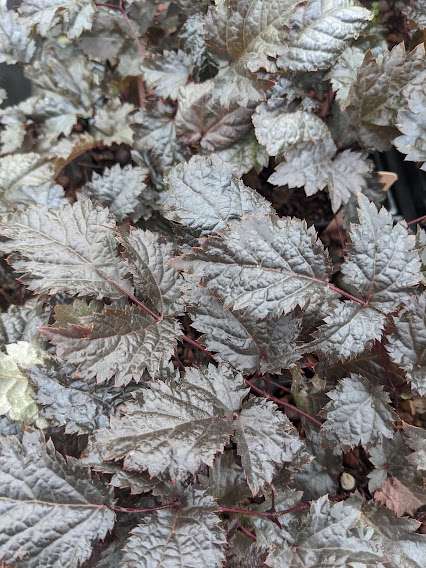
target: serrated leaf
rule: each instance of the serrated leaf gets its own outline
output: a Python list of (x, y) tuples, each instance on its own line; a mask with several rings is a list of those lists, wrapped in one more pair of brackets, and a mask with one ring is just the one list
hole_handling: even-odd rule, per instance
[(176, 166), (170, 173), (167, 179), (167, 191), (161, 195), (162, 212), (165, 217), (173, 221), (183, 224), (197, 234), (206, 234), (219, 231), (231, 220), (241, 218), (244, 214), (258, 212), (269, 212), (270, 206), (266, 200), (238, 179), (233, 176), (232, 171), (213, 158), (198, 156), (193, 156), (189, 162)]
[(359, 502), (352, 499), (331, 505), (327, 495), (311, 503), (310, 511), (302, 516), (299, 524), (293, 523), (289, 537), (283, 535), (280, 541), (272, 549), (266, 560), (266, 565), (272, 568), (315, 568), (321, 566), (349, 566), (353, 565), (368, 566), (380, 566), (379, 562), (382, 558), (381, 549), (377, 547), (367, 537), (359, 538), (353, 535), (353, 530), (359, 521), (361, 515)]
[(38, 404), (40, 416), (46, 420), (50, 426), (65, 426), (65, 434), (85, 434), (106, 426), (108, 422), (107, 415), (109, 406), (101, 398), (91, 393), (78, 388), (61, 373), (59, 369), (37, 367), (30, 370), (28, 374), (29, 380), (36, 390), (34, 397)]
[(0, 158), (0, 211), (3, 212), (11, 210), (20, 204), (27, 205), (37, 203), (31, 193), (38, 193), (38, 189), (42, 186), (49, 187), (53, 180), (54, 171), (52, 162), (38, 154), (34, 153), (26, 153), (7, 156)]
[(47, 315), (42, 307), (35, 302), (30, 300), (22, 306), (11, 305), (6, 312), (0, 314), (0, 344), (8, 344), (23, 341), (31, 343), (37, 343), (39, 339), (38, 329), (42, 324), (46, 323)]
[(409, 0), (408, 2), (401, 6), (401, 11), (421, 29), (426, 29), (426, 7), (422, 0)]
[(346, 150), (336, 155), (336, 148), (333, 142), (330, 140), (323, 143), (311, 143), (286, 151), (285, 160), (278, 165), (275, 172), (271, 175), (268, 181), (275, 185), (286, 185), (290, 188), (304, 187), (305, 193), (310, 196), (327, 187), (330, 196), (332, 209), (335, 213), (355, 195), (363, 192), (367, 187), (367, 177), (370, 173), (372, 166), (361, 153)]
[(292, 461), (303, 445), (296, 430), (287, 417), (279, 411), (276, 405), (270, 401), (259, 399), (250, 399), (243, 408), (240, 414), (238, 428), (235, 437), (242, 463), (251, 491), (255, 496), (266, 484), (271, 482), (278, 466)]
[(426, 471), (426, 432), (423, 428), (411, 427), (406, 432), (408, 440), (409, 446), (413, 449), (413, 453), (409, 457), (408, 459), (411, 464), (415, 466), (417, 470)]
[[(298, 145), (304, 145), (308, 143), (316, 143), (320, 141), (328, 141), (330, 138), (330, 133), (324, 121), (314, 114), (309, 112), (303, 111), (287, 112), (282, 109), (270, 109), (267, 105), (263, 104), (257, 108), (253, 118), (253, 122), (257, 139), (261, 144), (265, 146), (270, 156), (276, 156), (284, 154), (285, 152)], [(329, 144), (333, 144), (331, 140)]]
[(325, 355), (335, 357), (344, 360), (360, 354), (370, 347), (375, 340), (380, 340), (382, 335), (386, 319), (384, 315), (373, 309), (350, 302), (339, 303), (329, 316), (324, 319), (324, 325), (320, 326), (314, 335), (315, 340), (306, 346), (306, 350), (318, 350)]
[(226, 542), (226, 536), (219, 519), (214, 513), (217, 508), (215, 501), (200, 490), (188, 489), (183, 496), (184, 501), (183, 505), (175, 510), (158, 511), (153, 517), (140, 524), (132, 531), (131, 535), (124, 548), (124, 556), (120, 565), (124, 568), (136, 568), (143, 565), (149, 566), (160, 565), (166, 568), (174, 568), (179, 564), (188, 568), (199, 568), (200, 562), (207, 568), (215, 568), (222, 565), (224, 558), (224, 546)]
[(411, 288), (420, 282), (420, 263), (415, 248), (415, 237), (410, 235), (405, 224), (399, 223), (394, 226), (391, 214), (383, 208), (379, 211), (366, 197), (359, 195), (359, 224), (351, 225), (350, 236), (351, 244), (348, 257), (341, 267), (343, 288), (358, 297), (367, 300), (369, 305), (385, 313), (389, 313), (408, 300)]
[(424, 498), (421, 498), (411, 491), (409, 487), (396, 478), (388, 477), (380, 488), (374, 495), (374, 500), (378, 503), (385, 506), (389, 509), (394, 512), (396, 516), (400, 517), (407, 514), (414, 515), (417, 510), (425, 504)]
[(135, 120), (133, 113), (136, 107), (128, 103), (123, 103), (117, 98), (111, 100), (98, 110), (93, 120), (93, 126), (95, 130), (95, 137), (102, 140), (105, 145), (110, 145), (114, 143), (119, 144), (124, 144), (133, 145), (134, 132), (132, 125)]
[(398, 112), (402, 105), (404, 88), (419, 74), (425, 70), (425, 51), (424, 44), (419, 44), (412, 52), (407, 52), (402, 42), (389, 52), (382, 50), (380, 54), (367, 53), (363, 62), (358, 71), (356, 80), (349, 89), (347, 110), (351, 124), (356, 128), (357, 136), (365, 147), (381, 150), (386, 150), (398, 132), (395, 127)]
[(255, 72), (262, 68), (271, 71), (270, 58), (274, 58), (283, 51), (288, 32), (288, 23), (293, 12), (301, 2), (300, 0), (220, 0), (209, 11), (206, 24), (208, 46), (220, 56), (229, 60), (246, 71)]
[(20, 7), (20, 11), (37, 30), (40, 35), (45, 36), (52, 32), (53, 26), (60, 25), (65, 31), (70, 39), (74, 39), (79, 37), (83, 31), (88, 30), (92, 27), (93, 19), (96, 9), (94, 3), (90, 0), (23, 0)]
[(192, 275), (222, 300), (225, 306), (235, 310), (242, 310), (254, 318), (276, 317), (288, 313), (298, 306), (303, 307), (310, 301), (324, 299), (328, 296), (327, 286), (329, 267), (328, 255), (319, 241), (313, 227), (307, 228), (306, 223), (297, 219), (285, 218), (280, 219), (274, 216), (248, 215), (241, 220), (232, 223), (218, 235), (200, 239), (200, 247), (193, 250), (179, 259), (177, 264)]
[(278, 60), (278, 65), (282, 68), (294, 71), (313, 71), (330, 68), (344, 50), (350, 41), (357, 38), (366, 27), (373, 16), (371, 12), (352, 0), (311, 0), (305, 9), (300, 15), (296, 12), (292, 25), (293, 29), (289, 37), (287, 50)]
[(181, 50), (176, 51), (171, 51), (165, 50), (160, 57), (154, 57), (150, 59), (145, 59), (141, 67), (146, 82), (149, 87), (154, 90), (159, 97), (169, 98), (175, 101), (178, 97), (178, 92), (180, 88), (185, 86), (189, 79), (192, 68), (192, 61), (191, 57)]
[(127, 235), (120, 237), (120, 242), (124, 248), (124, 252), (129, 270), (132, 274), (135, 287), (147, 306), (155, 312), (161, 315), (171, 315), (183, 312), (184, 302), (185, 282), (170, 262), (175, 252), (174, 245), (158, 234), (140, 229), (134, 229)]
[(131, 216), (137, 217), (141, 216), (148, 218), (150, 211), (150, 206), (154, 201), (154, 196), (152, 191), (148, 190), (145, 181), (148, 171), (140, 167), (133, 167), (129, 165), (121, 168), (119, 164), (115, 164), (112, 168), (104, 170), (102, 175), (94, 173), (90, 182), (84, 186), (83, 192), (93, 199), (109, 207), (110, 211), (115, 215), (118, 221), (123, 221), (126, 217)]
[(241, 312), (231, 310), (225, 307), (222, 302), (216, 299), (203, 288), (197, 288), (192, 292), (191, 303), (193, 307), (190, 310), (193, 321), (191, 325), (200, 332), (204, 334), (201, 339), (210, 351), (218, 353), (219, 357), (244, 373), (252, 373), (258, 371), (262, 373), (277, 373), (294, 365), (300, 358), (300, 353), (297, 349), (296, 342), (301, 330), (301, 321), (292, 314), (275, 319), (259, 321)]
[(88, 479), (83, 470), (71, 461), (66, 462), (62, 456), (55, 452), (52, 442), (45, 443), (41, 434), (35, 433), (25, 433), (21, 443), (15, 436), (3, 437), (0, 441), (0, 477), (1, 481), (0, 500), (0, 556), (5, 563), (12, 565), (16, 563), (25, 568), (37, 568), (41, 566), (59, 568), (65, 565), (70, 568), (76, 568), (90, 557), (94, 543), (105, 536), (113, 527), (115, 515), (108, 507), (108, 501), (104, 494)]
[(217, 97), (214, 80), (210, 80), (200, 84), (191, 83), (181, 88), (178, 99), (178, 108), (176, 116), (176, 128), (178, 136), (182, 138), (183, 142), (191, 146), (198, 145), (203, 151), (215, 151), (224, 149), (239, 141), (244, 136), (250, 132), (252, 126), (251, 121), (252, 109), (241, 106), (236, 102), (224, 106)]
[[(399, 110), (397, 118), (397, 126), (402, 134), (393, 140), (393, 143), (400, 152), (407, 154), (406, 160), (421, 162), (426, 162), (426, 145), (424, 141), (426, 132), (426, 122), (424, 117), (426, 109), (426, 90), (425, 86), (426, 72), (417, 76), (403, 91), (405, 102)], [(424, 163), (421, 169), (425, 170), (426, 166)]]
[(6, 346), (6, 354), (0, 352), (0, 415), (7, 415), (10, 419), (27, 424), (33, 424), (37, 423), (38, 417), (38, 410), (33, 390), (24, 371), (34, 366), (43, 363), (45, 355), (41, 351), (34, 347), (29, 343), (24, 341), (20, 341)]
[(358, 70), (364, 61), (365, 53), (360, 47), (347, 47), (343, 52), (335, 64), (330, 71), (328, 75), (333, 87), (333, 90), (336, 91), (336, 99), (340, 104), (341, 108), (343, 109), (347, 106), (350, 88), (356, 79)]
[(398, 317), (394, 319), (395, 326), (395, 330), (388, 338), (388, 344), (386, 348), (392, 361), (405, 371), (407, 378), (411, 382), (412, 388), (422, 396), (426, 396), (426, 336), (425, 329), (426, 307), (426, 294), (423, 294), (416, 299), (412, 298), (409, 308), (405, 309)]
[(36, 48), (36, 44), (30, 35), (30, 27), (29, 22), (18, 17), (15, 11), (8, 8), (8, 4), (7, 0), (1, 0), (0, 5), (0, 63), (14, 64), (18, 62), (27, 63), (31, 60)]
[(122, 296), (128, 286), (123, 278), (124, 266), (117, 257), (114, 230), (115, 224), (109, 215), (108, 210), (94, 205), (88, 199), (81, 199), (72, 205), (67, 203), (54, 211), (43, 207), (34, 207), (3, 220), (0, 224), (0, 233), (10, 240), (1, 244), (1, 250), (6, 253), (17, 251), (20, 256), (11, 258), (13, 269), (25, 275), (23, 278), (30, 290), (42, 293), (70, 292), (70, 294), (104, 296), (115, 298)]
[(386, 559), (386, 566), (393, 568), (422, 568), (426, 551), (426, 535), (415, 533), (420, 525), (416, 520), (405, 518), (397, 518), (390, 512), (384, 508), (372, 506), (368, 506), (362, 511), (361, 520), (361, 524), (369, 530), (374, 532), (374, 537), (383, 548)]
[(236, 177), (240, 177), (254, 169), (259, 172), (268, 165), (269, 157), (266, 151), (258, 142), (253, 133), (228, 148), (213, 153), (214, 158), (223, 164), (223, 169), (230, 169)]
[(235, 429), (233, 413), (237, 411), (247, 392), (241, 377), (235, 376), (232, 372), (210, 366), (208, 369), (188, 369), (184, 380), (167, 383), (158, 381), (150, 383), (150, 389), (143, 389), (144, 405), (140, 406), (133, 404), (126, 405), (122, 416), (112, 416), (109, 430), (100, 430), (96, 435), (94, 442), (104, 460), (115, 460), (124, 458), (124, 469), (131, 471), (148, 470), (151, 476), (168, 471), (173, 478), (185, 478), (188, 472), (195, 473), (202, 463), (212, 465), (215, 455), (223, 450)]
[(322, 432), (327, 439), (335, 444), (337, 449), (345, 451), (360, 444), (367, 448), (373, 446), (383, 438), (392, 438), (394, 434), (393, 423), (397, 417), (391, 408), (389, 395), (383, 391), (383, 387), (371, 384), (364, 378), (359, 375), (352, 374), (351, 376), (342, 380), (335, 389), (326, 394), (331, 400), (325, 408), (324, 412), (327, 418), (322, 427)]
[(43, 332), (56, 345), (58, 355), (70, 363), (76, 365), (83, 378), (97, 378), (98, 382), (106, 382), (114, 377), (116, 386), (126, 385), (132, 380), (138, 382), (142, 380), (145, 371), (153, 377), (159, 376), (166, 367), (176, 346), (177, 339), (181, 332), (180, 323), (169, 317), (158, 321), (143, 313), (133, 306), (127, 306), (123, 308), (107, 307), (101, 312), (95, 312), (90, 316), (81, 318), (81, 323), (65, 325), (60, 322), (56, 325), (43, 328)]

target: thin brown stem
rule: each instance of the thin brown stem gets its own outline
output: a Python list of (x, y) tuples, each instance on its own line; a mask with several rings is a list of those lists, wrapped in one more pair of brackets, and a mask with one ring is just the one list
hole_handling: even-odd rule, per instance
[(257, 387), (247, 379), (245, 377), (244, 380), (249, 387), (255, 392), (260, 395), (268, 399), (285, 408), (289, 409), (298, 414), (302, 416), (308, 420), (319, 428), (321, 428), (322, 424), (318, 419), (308, 413), (289, 403), (271, 395), (265, 391)]

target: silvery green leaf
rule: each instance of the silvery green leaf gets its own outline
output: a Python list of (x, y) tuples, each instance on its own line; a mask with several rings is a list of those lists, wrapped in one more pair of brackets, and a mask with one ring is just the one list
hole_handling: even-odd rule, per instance
[(248, 392), (241, 377), (224, 368), (216, 368), (211, 365), (207, 368), (196, 369), (192, 368), (187, 369), (185, 378), (168, 382), (156, 381), (150, 383), (150, 388), (143, 388), (143, 405), (127, 404), (123, 409), (121, 415), (111, 416), (110, 429), (97, 431), (93, 442), (104, 460), (113, 460), (124, 459), (124, 469), (131, 471), (147, 470), (152, 477), (168, 470), (172, 478), (185, 478), (188, 472), (195, 473), (202, 464), (212, 465), (216, 454), (223, 451), (236, 427), (233, 417), (234, 413), (239, 410), (241, 402)]
[(40, 415), (51, 426), (65, 426), (65, 434), (84, 434), (89, 433), (108, 424), (108, 404), (94, 393), (84, 391), (78, 388), (62, 374), (59, 368), (35, 367), (29, 371), (28, 375), (30, 382), (35, 389), (34, 398), (37, 403)]
[(142, 297), (145, 304), (155, 312), (161, 315), (171, 315), (183, 312), (184, 303), (185, 282), (169, 261), (175, 256), (175, 249), (173, 245), (158, 234), (140, 229), (133, 229), (126, 235), (119, 238), (123, 247), (129, 270), (133, 276), (133, 280), (137, 293)]
[(396, 432), (393, 439), (384, 439), (376, 446), (372, 447), (369, 451), (369, 460), (374, 465), (374, 469), (368, 475), (369, 480), (368, 487), (370, 492), (372, 493), (380, 489), (389, 476), (400, 480), (405, 478), (408, 483), (415, 484), (416, 480), (415, 476), (416, 474), (415, 469), (411, 467), (407, 467), (408, 463), (408, 458), (411, 452), (408, 442), (404, 434), (400, 432)]
[(180, 164), (173, 168), (167, 179), (167, 191), (161, 195), (162, 212), (165, 217), (173, 221), (183, 224), (197, 234), (206, 234), (219, 231), (231, 220), (241, 218), (244, 214), (258, 212), (269, 212), (270, 206), (266, 200), (234, 176), (232, 171), (214, 157), (193, 156), (189, 162)]
[(411, 298), (409, 306), (394, 319), (395, 328), (391, 335), (388, 336), (388, 342), (386, 348), (392, 361), (405, 371), (407, 377), (410, 382), (413, 389), (421, 396), (426, 396), (426, 333), (425, 329), (426, 307), (426, 294), (423, 294), (417, 298)]
[(114, 525), (115, 515), (109, 507), (109, 500), (97, 486), (89, 480), (86, 473), (71, 460), (66, 461), (60, 454), (56, 452), (51, 441), (46, 444), (41, 433), (24, 433), (22, 442), (15, 436), (1, 437), (0, 442), (0, 512), (0, 555), (3, 561), (10, 565), (19, 565), (25, 568), (36, 568), (41, 567), (58, 568), (62, 567), (77, 568), (90, 557), (95, 542), (104, 538)]
[(415, 247), (415, 237), (409, 234), (407, 227), (404, 223), (397, 223), (394, 227), (392, 215), (384, 208), (377, 210), (376, 206), (361, 194), (358, 199), (359, 205), (359, 224), (352, 224), (349, 236), (351, 243), (348, 256), (341, 268), (343, 288), (359, 298), (367, 300), (369, 305), (385, 313), (389, 313), (409, 299), (411, 290), (420, 280), (420, 264)]
[(8, 8), (8, 4), (7, 0), (0, 0), (0, 63), (14, 64), (19, 62), (26, 63), (30, 62), (36, 49), (36, 45), (30, 34), (31, 32), (31, 27), (28, 21), (19, 17), (14, 10)]
[(293, 28), (289, 35), (288, 48), (278, 60), (278, 65), (282, 68), (295, 71), (313, 71), (330, 68), (347, 46), (349, 42), (357, 38), (366, 27), (373, 16), (371, 12), (352, 0), (311, 0), (303, 12), (297, 13), (291, 23)]
[(25, 373), (26, 370), (38, 364), (42, 364), (44, 360), (45, 354), (37, 348), (24, 341), (20, 341), (6, 346), (6, 353), (0, 353), (0, 415), (7, 415), (10, 419), (28, 424), (36, 424), (39, 417), (33, 390)]
[[(426, 71), (422, 74), (418, 75), (414, 81), (406, 87), (404, 91), (405, 103), (401, 107), (398, 113), (397, 122), (397, 127), (403, 135), (396, 137), (393, 143), (399, 151), (407, 155), (406, 160), (421, 162), (426, 162), (426, 146), (425, 142), (426, 128), (425, 112), (426, 110), (426, 89), (425, 85), (426, 77)], [(426, 170), (426, 165), (423, 164), (422, 169)]]
[(303, 307), (312, 300), (324, 301), (329, 295), (328, 288), (329, 261), (328, 256), (313, 227), (308, 228), (305, 222), (295, 218), (279, 218), (274, 215), (258, 215), (246, 215), (242, 220), (232, 222), (219, 234), (200, 239), (199, 246), (176, 261), (178, 265), (190, 274), (224, 302), (225, 306), (235, 310), (242, 310), (254, 318), (276, 317), (288, 313), (298, 306)]
[(254, 134), (250, 134), (240, 141), (225, 149), (214, 152), (214, 158), (222, 163), (224, 169), (231, 169), (233, 174), (239, 178), (253, 169), (259, 172), (268, 165), (269, 157), (264, 147), (259, 144)]
[(253, 121), (257, 138), (260, 143), (265, 146), (270, 156), (276, 156), (281, 155), (296, 145), (304, 145), (310, 142), (315, 143), (326, 140), (327, 144), (331, 137), (328, 129), (324, 121), (314, 114), (309, 112), (303, 111), (287, 112), (280, 109), (270, 109), (267, 105), (263, 104), (257, 108), (253, 117)]
[(181, 88), (178, 99), (178, 108), (176, 116), (176, 125), (177, 133), (185, 143), (192, 146), (198, 145), (205, 151), (215, 151), (227, 148), (249, 133), (252, 127), (251, 118), (252, 110), (236, 103), (227, 105), (221, 104), (215, 93), (215, 84), (213, 79), (199, 84), (191, 83)]
[(201, 562), (205, 568), (217, 568), (223, 564), (225, 554), (226, 534), (220, 523), (219, 517), (214, 513), (217, 508), (215, 501), (200, 490), (188, 488), (182, 496), (183, 505), (175, 510), (159, 511), (132, 530), (131, 535), (124, 548), (124, 555), (120, 567), (125, 568), (137, 568), (143, 566), (161, 566), (165, 568), (175, 568), (179, 565), (186, 568), (199, 568)]
[(426, 6), (422, 0), (409, 0), (401, 6), (401, 11), (421, 29), (426, 29)]
[(186, 85), (191, 74), (192, 65), (192, 61), (191, 57), (181, 50), (176, 51), (166, 51), (160, 56), (150, 58), (145, 58), (141, 67), (145, 81), (149, 88), (153, 89), (159, 97), (168, 98), (175, 100), (178, 98), (178, 93), (180, 88)]
[(254, 72), (263, 68), (270, 71), (270, 58), (274, 58), (283, 52), (288, 33), (288, 26), (291, 15), (302, 2), (298, 0), (219, 0), (210, 10), (207, 16), (206, 24), (207, 40), (211, 49), (221, 57), (237, 64), (242, 68)]
[(6, 253), (19, 252), (11, 261), (15, 271), (25, 274), (23, 278), (31, 291), (53, 294), (60, 292), (82, 295), (94, 295), (99, 298), (105, 296), (115, 298), (121, 297), (129, 286), (123, 278), (125, 267), (117, 256), (114, 234), (115, 222), (111, 219), (108, 210), (94, 205), (88, 199), (81, 199), (72, 205), (68, 204), (53, 210), (36, 206), (2, 220), (0, 224), (0, 234), (10, 239), (0, 244), (0, 249)]
[(140, 167), (133, 167), (128, 165), (121, 169), (120, 164), (116, 164), (111, 168), (105, 169), (102, 175), (94, 173), (90, 182), (87, 183), (83, 190), (84, 194), (104, 205), (108, 206), (110, 210), (116, 217), (118, 221), (122, 221), (127, 217), (133, 215), (137, 212), (143, 216), (147, 216), (149, 211), (149, 204), (145, 205), (145, 200), (152, 203), (153, 199), (153, 192), (148, 189), (145, 181), (148, 171)]
[(338, 358), (342, 360), (354, 357), (362, 353), (371, 346), (374, 341), (380, 341), (385, 324), (385, 316), (372, 308), (362, 306), (352, 302), (339, 303), (329, 316), (324, 319), (324, 325), (320, 326), (314, 335), (314, 340), (305, 347), (309, 351), (319, 351), (327, 356)]
[(6, 312), (0, 313), (0, 344), (8, 344), (23, 341), (31, 343), (38, 343), (39, 339), (39, 335), (38, 328), (47, 321), (48, 316), (45, 310), (33, 300), (29, 300), (22, 306), (11, 305)]
[(371, 505), (364, 508), (361, 515), (361, 526), (366, 527), (368, 531), (372, 531), (374, 540), (383, 547), (384, 554), (386, 558), (385, 566), (389, 566), (389, 568), (422, 568), (426, 552), (426, 536), (417, 532), (420, 523), (414, 519), (405, 518), (398, 518), (386, 508)]
[(40, 35), (44, 36), (48, 36), (54, 26), (59, 25), (67, 34), (70, 39), (78, 38), (82, 32), (91, 28), (96, 8), (93, 0), (23, 0), (20, 6), (20, 12), (37, 30)]
[(333, 89), (336, 93), (336, 99), (343, 110), (348, 103), (348, 98), (351, 86), (356, 80), (358, 70), (364, 61), (365, 53), (360, 47), (347, 47), (340, 56), (336, 63), (329, 72), (328, 77), (332, 83)]
[(351, 376), (340, 381), (337, 388), (326, 394), (331, 400), (323, 411), (327, 418), (322, 427), (322, 434), (336, 446), (337, 451), (350, 449), (360, 444), (367, 448), (373, 446), (383, 438), (392, 438), (394, 434), (393, 423), (397, 417), (391, 408), (389, 395), (383, 391), (383, 387), (369, 383), (366, 379), (359, 375), (352, 374)]
[(106, 382), (114, 377), (116, 386), (126, 385), (132, 380), (138, 382), (142, 380), (145, 371), (155, 378), (166, 368), (176, 346), (177, 339), (181, 332), (180, 324), (172, 318), (168, 317), (158, 321), (143, 313), (133, 306), (127, 306), (123, 308), (106, 306), (102, 312), (94, 312), (91, 316), (81, 317), (81, 323), (64, 325), (61, 321), (53, 326), (43, 328), (43, 331), (56, 346), (59, 357), (76, 366), (82, 377), (88, 379), (96, 377), (99, 382)]
[(266, 565), (272, 568), (316, 568), (322, 566), (358, 566), (367, 567), (382, 566), (379, 562), (383, 560), (381, 549), (365, 535), (361, 538), (354, 536), (353, 531), (361, 517), (360, 502), (352, 498), (332, 505), (326, 495), (311, 503), (310, 511), (301, 515), (299, 524), (293, 523), (288, 537), (282, 536), (280, 541), (272, 549), (266, 560)]
[(262, 373), (277, 373), (292, 366), (299, 360), (301, 355), (296, 346), (296, 342), (301, 330), (301, 320), (292, 314), (275, 319), (259, 321), (243, 313), (226, 308), (223, 303), (210, 294), (203, 288), (197, 288), (192, 292), (190, 312), (193, 320), (191, 326), (203, 334), (202, 340), (209, 350), (217, 353), (220, 358), (226, 361), (243, 373), (252, 373), (258, 371)]
[(270, 484), (278, 468), (284, 464), (292, 462), (303, 446), (302, 442), (297, 431), (288, 418), (278, 408), (273, 402), (258, 398), (251, 398), (243, 407), (239, 416), (238, 427), (235, 437), (237, 445), (237, 451), (240, 456), (249, 487), (255, 496), (266, 484)]

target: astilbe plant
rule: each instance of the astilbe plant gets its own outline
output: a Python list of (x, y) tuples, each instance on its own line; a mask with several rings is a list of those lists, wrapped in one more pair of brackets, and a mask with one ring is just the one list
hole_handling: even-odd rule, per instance
[[(351, 0), (133, 0), (105, 3), (83, 0), (23, 0), (15, 11), (0, 0), (0, 62), (20, 65), (33, 85), (31, 98), (1, 110), (0, 205), (0, 248), (11, 268), (2, 267), (5, 287), (13, 270), (18, 279), (0, 319), (0, 562), (19, 568), (248, 567), (295, 568), (348, 567), (425, 568), (426, 537), (420, 532), (425, 509), (426, 431), (422, 429), (421, 411), (407, 412), (407, 403), (421, 410), (426, 395), (426, 296), (424, 284), (425, 233), (395, 219), (381, 204), (385, 197), (367, 154), (394, 146), (421, 166), (426, 159), (426, 63), (424, 46), (414, 28), (426, 25), (423, 1), (405, 2), (406, 42), (389, 47), (379, 15)], [(309, 196), (325, 191), (344, 244), (339, 245), (302, 218), (283, 215), (276, 196), (303, 198)]]

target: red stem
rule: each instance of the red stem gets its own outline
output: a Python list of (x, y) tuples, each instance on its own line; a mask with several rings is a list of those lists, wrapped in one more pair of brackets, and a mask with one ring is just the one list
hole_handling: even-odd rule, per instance
[(313, 416), (293, 405), (292, 404), (277, 398), (271, 395), (265, 391), (257, 387), (251, 383), (248, 379), (243, 378), (247, 385), (258, 394), (263, 396), (268, 399), (283, 407), (290, 409), (296, 413), (302, 416), (321, 429), (322, 423)]
[(330, 283), (327, 284), (328, 288), (332, 291), (352, 301), (365, 307), (366, 306), (368, 305), (368, 302), (359, 298), (358, 298), (347, 292)]
[(149, 508), (129, 508), (117, 506), (110, 506), (109, 508), (115, 512), (134, 513), (149, 513), (154, 512), (158, 510), (172, 508), (176, 506), (177, 502), (168, 503), (160, 506)]
[(420, 223), (426, 221), (426, 215), (424, 215), (422, 216), (407, 222), (408, 227), (409, 226), (413, 224)]
[(238, 528), (239, 531), (252, 540), (255, 541), (257, 540), (255, 534), (247, 528), (241, 525), (239, 525)]

